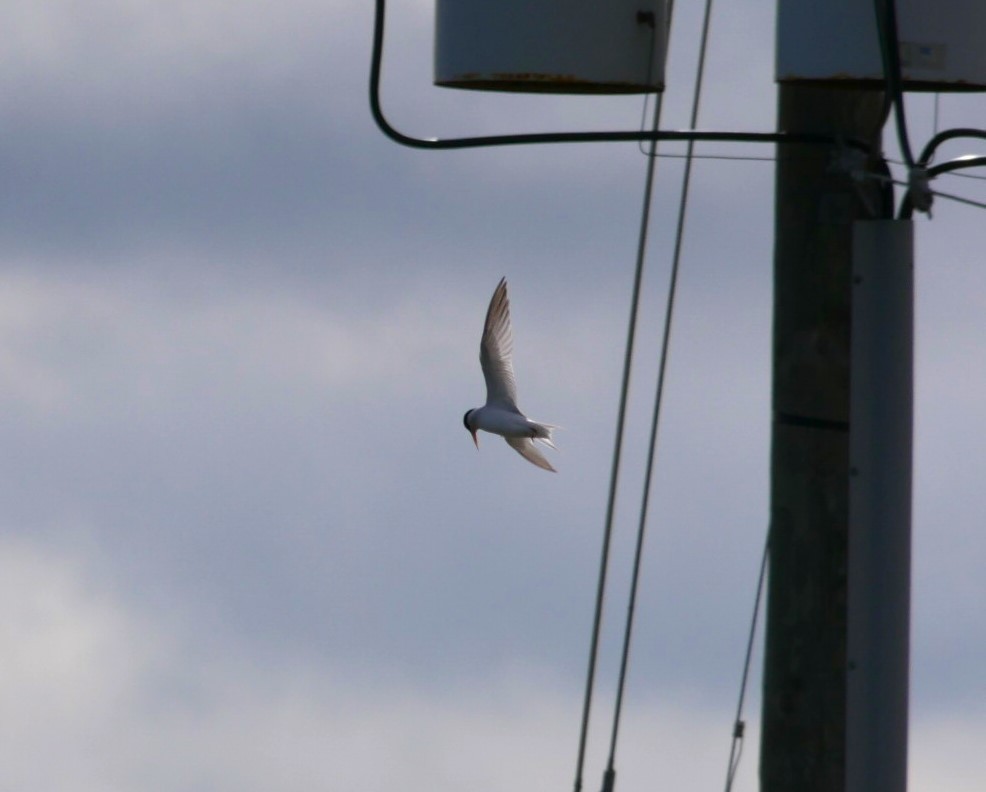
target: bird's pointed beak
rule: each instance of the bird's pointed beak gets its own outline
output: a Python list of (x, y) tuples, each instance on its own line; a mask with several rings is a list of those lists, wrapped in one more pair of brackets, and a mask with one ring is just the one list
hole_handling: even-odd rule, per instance
[(477, 430), (470, 430), (475, 445), (478, 450), (478, 441)]

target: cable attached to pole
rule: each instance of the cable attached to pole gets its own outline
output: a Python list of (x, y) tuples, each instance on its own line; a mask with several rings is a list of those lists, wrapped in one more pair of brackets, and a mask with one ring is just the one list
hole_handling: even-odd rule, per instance
[(909, 169), (913, 169), (916, 165), (910, 145), (907, 129), (903, 97), (902, 76), (900, 58), (895, 0), (874, 0), (874, 8), (875, 12), (888, 99), (892, 103), (895, 116), (895, 124), (901, 154)]
[(745, 698), (759, 613), (769, 556), (770, 534), (768, 529), (768, 535), (764, 545), (757, 585), (741, 680), (739, 696), (734, 722), (730, 752), (727, 768), (725, 792), (731, 792), (742, 753), (745, 735), (745, 722), (743, 718), (743, 709)]
[(972, 138), (982, 140), (986, 140), (986, 130), (971, 128), (955, 128), (943, 131), (936, 134), (931, 138), (921, 151), (918, 162), (921, 166), (928, 166), (935, 154), (936, 149), (945, 142), (955, 139), (962, 138)]
[[(958, 158), (927, 168), (927, 174), (929, 181), (939, 175), (968, 168), (986, 166), (986, 156), (967, 156)], [(919, 208), (915, 203), (910, 189), (905, 194), (899, 213), (899, 219), (911, 219), (914, 208)], [(982, 203), (963, 198), (962, 197), (934, 191), (935, 194), (947, 199), (983, 208)]]

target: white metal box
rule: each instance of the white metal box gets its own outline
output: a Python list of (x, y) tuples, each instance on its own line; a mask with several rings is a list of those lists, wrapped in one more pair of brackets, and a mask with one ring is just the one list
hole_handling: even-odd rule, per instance
[[(781, 82), (807, 80), (868, 85), (884, 80), (873, 0), (778, 0), (776, 79)], [(896, 8), (904, 89), (949, 91), (986, 89), (986, 3), (981, 0), (897, 0)]]
[(435, 35), (435, 83), (439, 86), (505, 91), (561, 93), (635, 93), (663, 91), (667, 31), (666, 0), (437, 0)]

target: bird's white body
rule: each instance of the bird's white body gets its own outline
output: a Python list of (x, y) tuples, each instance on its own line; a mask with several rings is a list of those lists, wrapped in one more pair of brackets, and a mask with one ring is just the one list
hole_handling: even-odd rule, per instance
[(551, 427), (532, 421), (517, 410), (487, 404), (483, 407), (471, 411), (470, 424), (477, 429), (505, 437), (512, 437), (542, 439), (550, 439), (550, 431)]
[(481, 430), (502, 436), (508, 444), (529, 461), (546, 470), (555, 470), (535, 445), (536, 440), (554, 449), (550, 434), (555, 426), (529, 420), (516, 406), (516, 387), (512, 364), (512, 335), (505, 277), (499, 283), (490, 302), (480, 348), (480, 360), (487, 386), (487, 400), (484, 406), (467, 411), (462, 421), (478, 446), (477, 431)]

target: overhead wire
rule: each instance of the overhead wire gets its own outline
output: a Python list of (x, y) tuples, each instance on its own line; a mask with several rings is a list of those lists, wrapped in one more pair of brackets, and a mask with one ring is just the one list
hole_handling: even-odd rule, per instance
[(980, 175), (963, 173), (954, 171), (946, 173), (940, 175), (945, 175), (958, 177), (966, 179), (978, 180), (982, 181), (986, 181), (986, 175)]
[(745, 722), (743, 718), (743, 711), (759, 615), (768, 564), (770, 544), (770, 532), (768, 528), (767, 538), (764, 544), (754, 602), (754, 606), (748, 635), (736, 713), (734, 721), (731, 744), (726, 776), (725, 792), (731, 792), (742, 753), (745, 737)]
[(925, 166), (929, 165), (938, 147), (943, 144), (951, 140), (963, 138), (986, 140), (986, 130), (973, 128), (954, 128), (937, 133), (926, 143), (919, 156), (918, 162)]
[(986, 202), (978, 201), (957, 195), (943, 192), (938, 190), (932, 191), (935, 196), (977, 208), (986, 209)]
[(778, 158), (769, 156), (754, 156), (715, 154), (682, 154), (658, 153), (653, 156), (660, 158), (668, 158), (702, 160), (739, 161), (770, 162), (776, 162)]
[[(648, 21), (651, 29), (651, 37), (647, 65), (647, 74), (645, 85), (651, 86), (653, 79), (653, 63), (657, 39), (656, 20), (653, 14), (646, 14), (642, 12), (638, 12), (637, 20), (638, 24)], [(658, 129), (663, 103), (663, 90), (655, 94), (655, 104), (652, 127)], [(641, 112), (640, 130), (644, 131), (647, 127), (649, 98), (650, 93), (644, 93), (644, 100)], [(653, 157), (659, 156), (654, 145), (649, 145), (647, 150), (644, 145), (645, 141), (641, 140), (637, 142), (638, 149), (643, 154)], [(669, 0), (667, 25), (670, 29), (670, 21), (673, 8), (673, 0)]]
[(891, 103), (895, 118), (895, 125), (901, 154), (909, 168), (913, 168), (915, 163), (909, 139), (904, 105), (895, 0), (874, 0), (874, 7), (888, 98)]
[[(624, 438), (638, 316), (655, 175), (657, 139), (651, 139), (648, 144), (649, 148), (634, 273), (616, 427), (615, 432), (601, 554), (591, 636), (589, 656), (577, 755), (574, 788), (575, 792), (579, 792), (582, 788), (596, 669), (597, 665), (610, 552)], [(652, 17), (651, 22), (651, 44), (646, 83), (650, 84), (655, 42), (659, 32)], [(663, 103), (660, 95), (655, 101), (652, 124), (655, 130), (659, 128)], [(669, 8), (669, 24), (673, 4)]]
[[(657, 377), (650, 429), (647, 457), (635, 545), (629, 596), (621, 651), (620, 666), (612, 720), (609, 750), (602, 788), (603, 792), (611, 792), (615, 784), (616, 770), (615, 765), (619, 730), (628, 669), (636, 604), (650, 502), (661, 412), (670, 350), (670, 343), (684, 235), (695, 142), (688, 141), (679, 202), (673, 254), (665, 306)], [(712, 6), (712, 0), (706, 0), (703, 17), (697, 69), (690, 118), (690, 128), (696, 128), (700, 108), (708, 44)], [(642, 247), (637, 256), (642, 258), (644, 254)]]
[[(606, 589), (606, 581), (622, 455), (633, 353), (639, 309), (642, 278), (656, 161), (656, 157), (649, 157), (648, 161), (631, 304), (620, 396), (605, 520), (603, 546), (601, 555), (590, 650), (590, 656), (582, 718), (574, 790), (580, 792), (582, 785), (590, 714), (601, 629), (602, 613)], [(660, 112), (660, 102), (655, 107), (655, 120)], [(651, 141), (650, 146), (655, 147), (658, 141)]]

